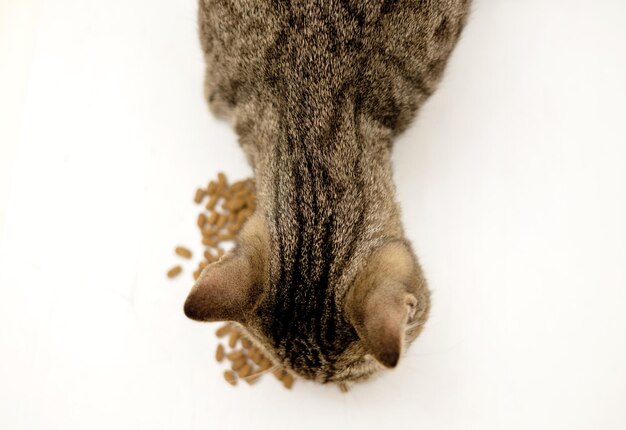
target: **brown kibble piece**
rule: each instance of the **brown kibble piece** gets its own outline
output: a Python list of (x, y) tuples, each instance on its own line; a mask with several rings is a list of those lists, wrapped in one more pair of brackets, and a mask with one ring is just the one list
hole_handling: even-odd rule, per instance
[(246, 190), (234, 190), (230, 189), (233, 191), (233, 199), (238, 199), (243, 200), (244, 204), (249, 200), (249, 192)]
[(272, 367), (272, 364), (270, 360), (266, 358), (264, 358), (263, 357), (262, 362), (260, 365), (261, 370), (266, 370)]
[(277, 369), (272, 372), (275, 377), (280, 381), (282, 381), (284, 377), (284, 371), (281, 369)]
[(218, 362), (222, 362), (224, 358), (225, 352), (224, 348), (222, 344), (218, 344), (218, 346), (216, 352), (216, 359)]
[(207, 221), (206, 215), (204, 213), (200, 213), (198, 216), (197, 220), (197, 224), (199, 228), (203, 228), (206, 225)]
[(198, 204), (200, 204), (206, 195), (206, 191), (200, 188), (198, 189), (197, 190), (194, 198), (194, 202)]
[(242, 208), (246, 203), (244, 199), (236, 196), (236, 197), (227, 201), (223, 204), (223, 208), (229, 210), (233, 212), (235, 212)]
[(214, 181), (210, 181), (207, 188), (207, 194), (211, 196), (215, 194), (217, 189), (217, 185)]
[(250, 215), (250, 211), (246, 210), (243, 210), (239, 212), (238, 211), (237, 216), (236, 221), (235, 221), (238, 226), (242, 224), (246, 218), (247, 219)]
[(167, 272), (167, 276), (170, 278), (172, 278), (176, 276), (182, 272), (182, 267), (179, 265), (173, 267)]
[(243, 337), (241, 341), (244, 348), (249, 349), (253, 346), (252, 342), (248, 339)]
[(234, 372), (230, 371), (225, 371), (224, 373), (224, 377), (227, 382), (231, 385), (233, 385), (233, 386), (237, 384), (237, 379)]
[(227, 185), (227, 183), (225, 175), (223, 172), (219, 172), (218, 175), (218, 181), (217, 188), (220, 190), (224, 189)]
[(261, 353), (260, 352), (256, 347), (252, 346), (247, 350), (248, 356), (256, 362), (260, 362), (263, 358)]
[(175, 248), (175, 253), (180, 256), (188, 259), (192, 257), (192, 252), (187, 248), (180, 246), (179, 246)]
[(291, 389), (293, 385), (294, 381), (294, 380), (293, 376), (287, 373), (286, 372), (282, 379), (283, 384), (287, 389)]
[(232, 240), (234, 239), (234, 235), (229, 233), (230, 234), (220, 234), (218, 237), (218, 241), (227, 241)]
[(200, 277), (201, 271), (199, 270), (197, 270), (193, 272), (194, 281), (195, 280), (196, 280)]
[(236, 350), (238, 351), (233, 351), (227, 354), (226, 353), (226, 358), (227, 358), (232, 361), (235, 361), (242, 358), (245, 358), (245, 353), (241, 350)]
[(215, 225), (217, 222), (219, 218), (219, 213), (214, 211), (212, 211), (207, 221), (211, 225)]
[(230, 325), (228, 324), (226, 324), (222, 326), (216, 331), (217, 338), (218, 337), (220, 338), (223, 337), (229, 333), (230, 333), (232, 329)]
[(212, 195), (209, 200), (206, 206), (206, 209), (211, 211), (214, 210), (215, 207), (219, 198), (217, 195)]
[(226, 223), (228, 219), (228, 217), (224, 215), (219, 215), (219, 217), (215, 225), (217, 229), (222, 229)]
[(253, 354), (255, 355), (250, 355), (250, 359), (258, 366), (262, 366), (264, 362), (262, 358), (259, 354)]
[(202, 230), (202, 234), (203, 238), (205, 238), (209, 239), (209, 238), (213, 239), (213, 238), (217, 233), (218, 232), (216, 229), (210, 228), (205, 228), (203, 229)]
[(244, 357), (234, 361), (233, 362), (231, 366), (231, 369), (236, 372), (240, 370), (245, 365), (247, 365), (247, 361)]
[(205, 259), (209, 262), (213, 262), (216, 261), (216, 257), (208, 250), (206, 250), (204, 251), (204, 255)]
[(240, 378), (244, 378), (250, 375), (252, 371), (252, 370), (251, 366), (247, 363), (240, 369), (239, 368), (238, 374)]
[(239, 333), (236, 331), (232, 331), (230, 335), (229, 342), (229, 346), (230, 348), (234, 348), (239, 338)]
[(202, 239), (202, 243), (207, 246), (215, 247), (217, 245), (217, 241), (215, 239), (208, 237), (206, 237)]
[(245, 381), (250, 385), (251, 385), (258, 381), (259, 379), (262, 375), (260, 374), (253, 374), (245, 378)]
[(232, 192), (236, 193), (243, 189), (245, 186), (245, 181), (237, 181), (233, 183), (230, 188)]

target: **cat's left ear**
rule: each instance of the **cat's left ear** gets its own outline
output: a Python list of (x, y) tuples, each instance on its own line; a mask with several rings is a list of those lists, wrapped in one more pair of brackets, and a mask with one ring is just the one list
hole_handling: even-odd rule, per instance
[(383, 284), (374, 288), (362, 298), (358, 299), (358, 304), (353, 300), (349, 315), (355, 329), (366, 349), (375, 359), (387, 368), (395, 368), (401, 356), (404, 345), (407, 322), (414, 312), (417, 306), (417, 297), (405, 291), (402, 285), (390, 284)]
[(262, 225), (258, 219), (251, 219), (244, 228), (240, 237), (242, 243), (234, 251), (225, 255), (217, 262), (206, 267), (200, 275), (188, 296), (184, 305), (184, 311), (186, 316), (193, 320), (206, 322), (219, 321), (234, 321), (245, 323), (251, 313), (263, 290), (263, 277), (265, 264), (264, 251), (264, 233)]
[(428, 292), (420, 270), (409, 249), (399, 244), (392, 244), (377, 250), (368, 260), (366, 266), (356, 279), (346, 298), (346, 312), (364, 347), (379, 363), (388, 368), (396, 367), (403, 351), (407, 329), (407, 322), (414, 317), (425, 318), (429, 305)]

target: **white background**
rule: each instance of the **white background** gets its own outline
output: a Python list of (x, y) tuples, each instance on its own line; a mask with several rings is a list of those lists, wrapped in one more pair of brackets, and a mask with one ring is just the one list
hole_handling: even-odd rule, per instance
[(440, 88), (395, 147), (394, 167), (406, 230), (419, 255), (433, 291), (434, 306), (429, 326), (398, 369), (342, 395), (337, 388), (298, 382), (290, 393), (268, 376), (255, 386), (228, 387), (213, 356), (215, 327), (186, 321), (181, 306), (191, 284), (191, 264), (175, 282), (163, 275), (177, 260), (172, 246), (197, 243), (193, 191), (222, 169), (233, 179), (250, 174), (230, 126), (211, 117), (202, 99), (203, 65), (196, 36), (195, 0), (0, 0), (0, 429), (163, 429), (296, 428), (543, 429), (626, 429), (626, 94), (626, 2), (619, 0), (476, 0), (472, 16)]

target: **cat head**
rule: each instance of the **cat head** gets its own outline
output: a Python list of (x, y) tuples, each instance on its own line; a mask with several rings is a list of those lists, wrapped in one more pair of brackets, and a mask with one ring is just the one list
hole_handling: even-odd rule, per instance
[(286, 263), (281, 262), (267, 228), (267, 224), (261, 216), (255, 214), (244, 227), (236, 247), (216, 262), (206, 267), (192, 289), (184, 305), (184, 312), (189, 318), (199, 321), (233, 321), (239, 323), (272, 360), (301, 377), (321, 382), (353, 382), (363, 380), (380, 370), (396, 367), (406, 347), (418, 336), (427, 317), (429, 306), (429, 293), (416, 260), (408, 244), (402, 240), (390, 240), (348, 263), (344, 272), (354, 274), (350, 276), (331, 276), (312, 285), (301, 285), (302, 278), (280, 276)]

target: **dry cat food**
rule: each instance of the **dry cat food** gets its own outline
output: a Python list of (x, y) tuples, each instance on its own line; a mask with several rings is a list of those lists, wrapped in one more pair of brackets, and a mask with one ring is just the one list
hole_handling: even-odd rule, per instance
[(176, 276), (182, 272), (182, 267), (179, 265), (173, 267), (167, 272), (167, 276), (170, 278), (172, 278)]
[(192, 256), (192, 254), (190, 250), (184, 247), (183, 247), (180, 246), (175, 248), (175, 253), (180, 256), (184, 258), (190, 259)]
[[(206, 188), (200, 188), (195, 192), (194, 203), (202, 204), (204, 208), (198, 216), (196, 222), (201, 234), (201, 241), (204, 248), (202, 258), (193, 274), (194, 280), (198, 278), (202, 270), (211, 263), (217, 261), (225, 252), (224, 244), (231, 244), (244, 223), (254, 212), (256, 208), (255, 186), (253, 179), (240, 180), (229, 185), (226, 176), (220, 172), (216, 180), (210, 181)], [(289, 390), (294, 382), (294, 377), (279, 366), (272, 363), (240, 330), (235, 323), (226, 323), (217, 330), (216, 335), (225, 339), (229, 352), (221, 342), (217, 348), (215, 357), (218, 362), (227, 362), (231, 369), (224, 372), (224, 378), (230, 385), (236, 385), (240, 379), (251, 385), (266, 373), (271, 373)], [(186, 259), (192, 259), (192, 253), (187, 247), (177, 246), (174, 254)], [(177, 265), (167, 272), (168, 277), (173, 278), (182, 272), (182, 267)]]
[(232, 350), (227, 353), (222, 343), (219, 344), (216, 351), (216, 360), (221, 363), (225, 358), (230, 365), (231, 370), (224, 372), (224, 377), (229, 384), (236, 385), (238, 380), (243, 380), (249, 384), (253, 384), (263, 375), (270, 372), (287, 388), (290, 389), (294, 382), (294, 377), (279, 366), (273, 364), (252, 341), (249, 340), (238, 328), (236, 324), (228, 323), (219, 328), (215, 334), (220, 338), (228, 339), (228, 347)]

